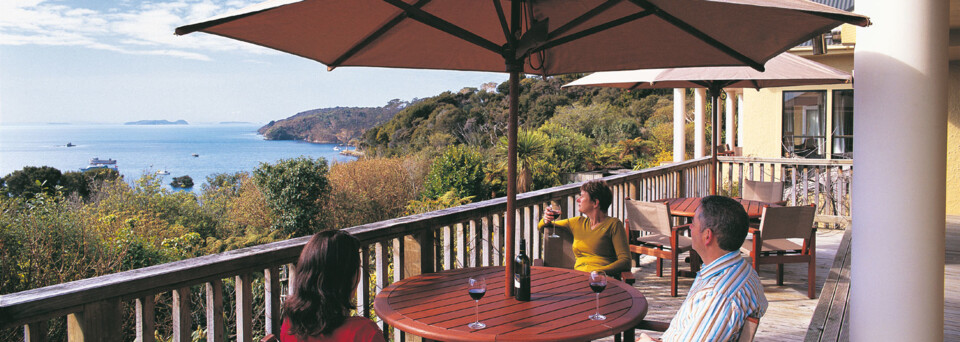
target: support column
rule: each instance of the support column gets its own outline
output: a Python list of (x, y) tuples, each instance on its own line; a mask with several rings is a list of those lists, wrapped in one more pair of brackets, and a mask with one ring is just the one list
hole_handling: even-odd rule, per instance
[(855, 200), (852, 210), (853, 223), (850, 334), (850, 341), (902, 340), (942, 341), (944, 337), (944, 262), (947, 94), (948, 84), (948, 0), (921, 0), (906, 2), (895, 0), (858, 1), (857, 12), (869, 16), (874, 25), (858, 29), (858, 42), (855, 56), (854, 143), (855, 151), (852, 196)]
[(736, 127), (734, 121), (734, 114), (736, 110), (736, 97), (737, 91), (735, 89), (727, 91), (726, 104), (726, 112), (724, 130), (725, 128), (725, 138), (724, 143), (732, 149), (735, 145), (735, 135)]
[(694, 88), (694, 107), (695, 125), (694, 138), (694, 158), (700, 158), (705, 156), (705, 123), (704, 119), (705, 107), (706, 89), (702, 88)]
[(685, 88), (674, 88), (674, 92), (673, 96), (674, 100), (674, 116), (673, 121), (674, 125), (673, 144), (673, 162), (681, 162), (685, 160), (685, 110), (686, 106), (685, 101)]
[(743, 117), (743, 107), (744, 98), (743, 89), (740, 89), (737, 93), (737, 105), (736, 126), (736, 146), (743, 147), (743, 137), (742, 132), (738, 127), (742, 127)]

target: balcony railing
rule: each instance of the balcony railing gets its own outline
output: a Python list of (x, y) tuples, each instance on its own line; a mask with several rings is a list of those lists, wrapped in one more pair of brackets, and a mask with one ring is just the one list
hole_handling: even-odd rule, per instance
[[(279, 332), (281, 298), (286, 292), (284, 282), (296, 277), (291, 267), (309, 237), (293, 239), (56, 285), (0, 296), (0, 328), (23, 327), (25, 341), (41, 341), (46, 339), (48, 320), (66, 317), (69, 339), (94, 341), (130, 339), (134, 336), (122, 336), (123, 307), (134, 307), (135, 331), (137, 341), (153, 341), (157, 325), (154, 309), (159, 305), (170, 306), (170, 329), (174, 341), (190, 341), (194, 326), (203, 326), (209, 341), (252, 341), (254, 317), (264, 322), (264, 329), (256, 334)], [(376, 318), (371, 311), (374, 294), (394, 281), (417, 274), (464, 267), (503, 265), (503, 243), (514, 243), (517, 249), (521, 236), (530, 242), (532, 257), (540, 257), (541, 238), (535, 227), (545, 205), (555, 201), (563, 207), (565, 217), (577, 215), (574, 199), (579, 192), (579, 183), (520, 194), (517, 201), (515, 241), (503, 241), (505, 199), (501, 198), (415, 215), (348, 228), (362, 243), (362, 281), (358, 287), (358, 312), (363, 316)], [(703, 196), (708, 193), (708, 158), (693, 160), (604, 178), (613, 189), (615, 199), (610, 211), (611, 215), (624, 218), (623, 197), (650, 200), (671, 197)], [(226, 287), (233, 286), (233, 308), (224, 308)], [(191, 313), (202, 308), (206, 322), (194, 322)], [(233, 324), (234, 336), (225, 336), (225, 324)], [(156, 303), (154, 298), (166, 298), (165, 293), (171, 293), (169, 303)], [(255, 300), (264, 307), (263, 312), (253, 312)], [(403, 340), (402, 332), (394, 331), (393, 340)], [(229, 312), (237, 319), (226, 323), (224, 316)], [(724, 163), (734, 163), (732, 158), (723, 158)], [(254, 290), (263, 295), (254, 299)]]
[(817, 221), (825, 224), (845, 226), (849, 225), (851, 218), (851, 208), (852, 160), (827, 160), (788, 158), (719, 157), (718, 179), (720, 194), (737, 196), (741, 193), (744, 179), (759, 181), (782, 181), (784, 185), (784, 197), (789, 205), (808, 205), (816, 202), (817, 212)]

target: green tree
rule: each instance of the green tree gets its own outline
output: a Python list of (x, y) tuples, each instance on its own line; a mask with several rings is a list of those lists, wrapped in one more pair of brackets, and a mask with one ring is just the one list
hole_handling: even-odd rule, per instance
[(62, 176), (61, 171), (55, 168), (47, 166), (37, 167), (27, 166), (4, 177), (5, 189), (8, 196), (21, 196), (32, 197), (37, 194), (43, 193), (52, 196), (55, 192), (55, 188), (60, 182)]
[(323, 210), (324, 197), (329, 193), (330, 187), (327, 176), (328, 172), (328, 166), (326, 160), (322, 158), (314, 159), (306, 157), (281, 160), (275, 165), (263, 163), (253, 172), (255, 183), (263, 193), (265, 199), (276, 218), (273, 228), (288, 234), (299, 236), (310, 234), (326, 228), (319, 215)]
[(483, 158), (481, 154), (474, 149), (461, 145), (454, 145), (449, 147), (438, 157), (433, 162), (425, 181), (424, 197), (431, 199), (437, 198), (452, 190), (457, 198), (472, 197), (482, 198), (488, 193), (484, 183)]
[[(548, 136), (542, 132), (526, 130), (518, 130), (517, 141), (517, 192), (520, 193), (532, 190), (534, 183), (534, 170), (533, 166), (536, 161), (551, 158), (551, 153), (549, 149), (550, 140)], [(501, 137), (498, 149), (506, 161), (508, 142), (506, 137)]]

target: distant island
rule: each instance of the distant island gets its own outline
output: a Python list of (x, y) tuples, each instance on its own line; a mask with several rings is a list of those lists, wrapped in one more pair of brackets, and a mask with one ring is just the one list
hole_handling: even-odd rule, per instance
[(184, 120), (171, 121), (165, 120), (138, 120), (140, 121), (126, 122), (125, 121), (124, 125), (188, 125), (188, 122)]
[(315, 143), (326, 143), (349, 144), (361, 138), (366, 130), (388, 121), (397, 113), (410, 103), (397, 99), (389, 101), (384, 107), (340, 107), (315, 109), (302, 112), (285, 119), (270, 122), (257, 131), (268, 140), (297, 140)]

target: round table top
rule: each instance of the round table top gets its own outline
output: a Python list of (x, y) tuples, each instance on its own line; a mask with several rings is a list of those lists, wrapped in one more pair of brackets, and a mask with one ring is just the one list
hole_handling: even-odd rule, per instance
[[(595, 296), (588, 286), (588, 274), (580, 271), (548, 267), (531, 267), (531, 301), (523, 302), (504, 296), (504, 266), (459, 269), (421, 275), (399, 281), (382, 290), (375, 298), (374, 307), (377, 314), (388, 324), (405, 332), (426, 338), (445, 341), (584, 341), (613, 335), (634, 327), (642, 320), (647, 311), (647, 300), (636, 288), (610, 277), (606, 288), (600, 295), (600, 312), (608, 317), (604, 321), (594, 321), (587, 318), (596, 311)], [(488, 326), (478, 330), (471, 329), (466, 325), (475, 321), (474, 301), (467, 294), (467, 279), (472, 275), (483, 275), (486, 279), (487, 293), (479, 302), (479, 319)]]
[[(669, 198), (656, 201), (654, 202), (666, 202), (670, 209), (671, 215), (687, 217), (693, 217), (696, 211), (700, 206), (702, 197), (683, 197), (679, 198)], [(781, 206), (777, 204), (739, 198), (733, 198), (742, 204), (747, 213), (750, 218), (761, 218), (764, 206), (775, 207)]]

